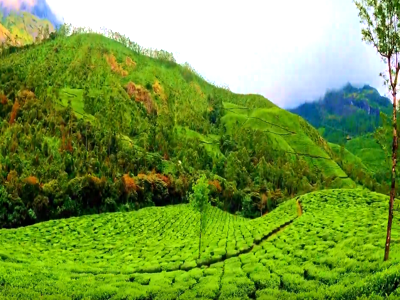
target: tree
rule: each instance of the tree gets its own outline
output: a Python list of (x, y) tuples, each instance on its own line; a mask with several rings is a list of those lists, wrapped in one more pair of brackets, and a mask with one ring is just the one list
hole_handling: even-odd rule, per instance
[(397, 103), (396, 94), (397, 90), (398, 76), (400, 69), (399, 55), (400, 49), (399, 20), (400, 16), (400, 0), (353, 0), (358, 9), (361, 22), (364, 26), (362, 29), (362, 38), (367, 44), (372, 44), (379, 54), (387, 67), (388, 78), (384, 73), (379, 74), (384, 78), (385, 85), (388, 85), (389, 91), (392, 95), (393, 99), (393, 111), (392, 122), (393, 131), (392, 154), (391, 185), (389, 205), (389, 211), (384, 260), (388, 260), (390, 247), (392, 219), (393, 219), (393, 206), (395, 194), (396, 167), (397, 159), (398, 140), (397, 135)]
[(202, 175), (196, 182), (196, 183), (193, 187), (193, 193), (189, 195), (189, 200), (193, 208), (200, 213), (199, 241), (199, 254), (198, 258), (200, 258), (201, 248), (201, 244), (202, 236), (205, 230), (206, 224), (207, 215), (207, 211), (209, 206), (209, 185), (206, 176)]
[(264, 193), (262, 193), (259, 201), (257, 204), (257, 206), (260, 211), (260, 215), (262, 218), (263, 214), (263, 210), (266, 206), (267, 208), (267, 201), (268, 199), (266, 194)]

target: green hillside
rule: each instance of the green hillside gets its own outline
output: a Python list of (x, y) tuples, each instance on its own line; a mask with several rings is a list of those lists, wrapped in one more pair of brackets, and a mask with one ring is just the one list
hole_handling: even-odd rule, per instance
[(383, 172), (384, 167), (388, 173), (390, 170), (390, 165), (389, 161), (380, 145), (379, 145), (376, 140), (371, 133), (351, 140), (346, 143), (346, 149), (347, 149), (362, 160), (364, 164), (374, 172)]
[(400, 261), (400, 227), (399, 210), (395, 214), (392, 231), (391, 259), (387, 262), (382, 262), (387, 216), (388, 196), (357, 189), (353, 190), (334, 190), (314, 192), (286, 202), (264, 217), (253, 220), (233, 216), (216, 208), (210, 208), (200, 259), (198, 259), (198, 244), (197, 235), (198, 215), (186, 205), (178, 205), (159, 208), (146, 208), (137, 212), (104, 214), (44, 222), (23, 228), (0, 230), (0, 241), (3, 246), (0, 252), (0, 298), (9, 299), (211, 299), (399, 299)]
[[(201, 173), (205, 173), (212, 189), (212, 201), (215, 206), (250, 217), (259, 216), (259, 206), (268, 211), (284, 200), (303, 193), (323, 188), (342, 187), (355, 187), (354, 183), (336, 163), (332, 150), (316, 130), (300, 117), (279, 108), (260, 95), (240, 95), (209, 84), (187, 65), (179, 66), (168, 52), (144, 49), (119, 34), (112, 33), (112, 39), (96, 34), (84, 34), (77, 30), (70, 36), (70, 28), (63, 26), (52, 38), (40, 44), (21, 48), (0, 58), (0, 123), (0, 179), (3, 204), (0, 225), (10, 227), (29, 224), (43, 220), (92, 213), (137, 209), (142, 207), (185, 202), (193, 181)], [(251, 199), (252, 205), (244, 207), (244, 199)]]

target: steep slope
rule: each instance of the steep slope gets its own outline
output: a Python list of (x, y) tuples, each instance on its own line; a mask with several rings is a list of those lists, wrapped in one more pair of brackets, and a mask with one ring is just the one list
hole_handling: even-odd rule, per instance
[(212, 191), (212, 200), (215, 205), (248, 216), (259, 216), (260, 209), (270, 211), (281, 201), (294, 195), (322, 188), (355, 186), (333, 159), (333, 152), (316, 130), (300, 117), (279, 108), (260, 95), (239, 95), (207, 83), (188, 67), (177, 65), (167, 52), (152, 52), (155, 59), (148, 56), (150, 52), (139, 48), (133, 43), (118, 39), (130, 47), (97, 34), (75, 34), (69, 37), (59, 37), (0, 58), (0, 110), (1, 125), (0, 136), (0, 181), (4, 185), (1, 226), (17, 226), (51, 218), (65, 217), (87, 213), (133, 209), (145, 206), (182, 202), (194, 179), (202, 172), (206, 172)]
[(361, 135), (369, 132), (373, 132), (380, 124), (380, 113), (390, 114), (391, 107), (391, 103), (389, 99), (380, 95), (377, 90), (367, 85), (361, 88), (357, 88), (347, 83), (345, 87), (339, 90), (327, 92), (323, 98), (318, 101), (309, 103), (305, 103), (290, 111), (301, 116), (311, 123), (314, 127), (318, 128), (322, 134), (328, 141), (336, 143), (343, 143), (348, 136), (352, 137)]

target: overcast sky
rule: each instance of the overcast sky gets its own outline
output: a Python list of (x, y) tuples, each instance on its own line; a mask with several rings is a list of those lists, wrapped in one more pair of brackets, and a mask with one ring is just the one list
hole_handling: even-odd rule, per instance
[(324, 94), (327, 89), (338, 88), (349, 82), (357, 84), (367, 83), (377, 88), (381, 93), (385, 92), (379, 74), (385, 67), (372, 47), (361, 41), (360, 24), (356, 8), (351, 0), (288, 0), (284, 1), (270, 0), (248, 0), (244, 1), (208, 0), (197, 1), (173, 0), (115, 0), (111, 1), (79, 0), (46, 0), (56, 13), (63, 17), (66, 22), (78, 26), (88, 26), (96, 29), (103, 26), (126, 35), (142, 46), (166, 50), (173, 53), (179, 63), (187, 62), (206, 78), (218, 84), (227, 84), (232, 91), (240, 93), (256, 93), (261, 94), (280, 106), (286, 108), (291, 108), (305, 101), (315, 100)]

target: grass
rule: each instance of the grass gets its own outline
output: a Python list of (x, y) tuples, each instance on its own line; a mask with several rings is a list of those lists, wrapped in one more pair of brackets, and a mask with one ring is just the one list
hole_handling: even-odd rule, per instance
[[(8, 245), (3, 248), (3, 253), (8, 253), (17, 261), (28, 261), (33, 258), (32, 266), (36, 263), (48, 265), (56, 264), (61, 269), (77, 269), (77, 265), (83, 270), (96, 272), (100, 270), (107, 271), (120, 268), (142, 273), (186, 269), (220, 260), (224, 257), (235, 255), (241, 251), (246, 251), (277, 227), (292, 220), (297, 216), (295, 204), (293, 200), (283, 204), (279, 212), (272, 212), (266, 217), (253, 220), (249, 220), (226, 213), (216, 208), (210, 208), (208, 213), (209, 219), (205, 233), (200, 260), (197, 260), (198, 254), (198, 228), (199, 216), (187, 205), (179, 205), (160, 208), (153, 207), (143, 209), (137, 212), (121, 213), (113, 213), (52, 221), (14, 230), (1, 231), (1, 239), (11, 241)], [(17, 254), (11, 255), (16, 247), (23, 244), (26, 246)], [(108, 260), (105, 265), (104, 259)]]
[[(304, 121), (291, 113), (276, 107), (247, 109), (243, 106), (236, 105), (228, 102), (224, 102), (224, 106), (226, 110), (226, 114), (222, 117), (222, 121), (227, 128), (229, 133), (233, 134), (236, 126), (242, 126), (257, 130), (266, 132), (270, 138), (271, 146), (274, 150), (295, 155), (300, 155), (304, 157), (311, 167), (315, 167), (320, 170), (326, 176), (340, 178), (347, 178), (346, 174), (332, 158), (332, 150), (326, 142), (319, 137), (318, 131), (311, 127), (304, 125)], [(342, 186), (354, 187), (354, 182), (349, 178)]]
[[(228, 214), (216, 208), (211, 208), (200, 260), (196, 260), (198, 248), (197, 215), (188, 205), (181, 205), (158, 208), (146, 208), (137, 212), (123, 213), (112, 213), (51, 221), (17, 229), (0, 230), (0, 238), (3, 246), (0, 252), (0, 298), (11, 299), (37, 299), (41, 294), (44, 299), (353, 299), (365, 295), (367, 300), (374, 293), (379, 300), (388, 295), (397, 300), (400, 269), (400, 217), (397, 209), (393, 222), (391, 256), (388, 262), (382, 263), (387, 215), (388, 196), (357, 189), (353, 190), (333, 190), (316, 192), (299, 197), (304, 213), (298, 217), (296, 199), (287, 202), (262, 218), (250, 220)], [(270, 235), (266, 240), (261, 238)]]
[(177, 131), (179, 135), (189, 138), (197, 139), (202, 145), (206, 150), (210, 157), (211, 157), (215, 160), (217, 160), (224, 156), (221, 151), (220, 148), (219, 144), (220, 136), (213, 134), (204, 135), (196, 131), (189, 129), (188, 127), (176, 126)]
[(389, 164), (385, 153), (377, 142), (371, 134), (361, 136), (348, 141), (345, 145), (346, 149), (361, 159), (362, 163), (367, 167), (373, 172), (381, 172), (383, 166), (385, 171), (389, 168)]

